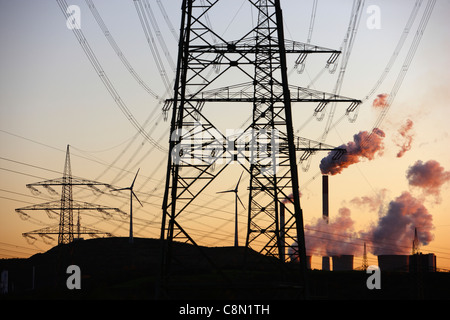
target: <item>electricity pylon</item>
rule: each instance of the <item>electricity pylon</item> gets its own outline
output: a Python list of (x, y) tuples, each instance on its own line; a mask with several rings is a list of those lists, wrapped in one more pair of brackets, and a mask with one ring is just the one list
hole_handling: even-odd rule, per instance
[(35, 192), (39, 190), (35, 187), (41, 186), (56, 192), (51, 186), (62, 186), (61, 197), (59, 201), (54, 201), (15, 209), (15, 211), (21, 214), (25, 214), (24, 211), (35, 210), (43, 210), (47, 212), (55, 212), (59, 211), (59, 226), (52, 226), (29, 232), (23, 234), (25, 237), (34, 238), (33, 235), (38, 235), (45, 239), (51, 239), (51, 234), (58, 235), (58, 245), (70, 243), (74, 241), (74, 234), (77, 233), (78, 235), (85, 234), (92, 236), (96, 236), (100, 234), (111, 236), (109, 233), (86, 227), (78, 227), (76, 232), (74, 232), (73, 214), (74, 210), (94, 210), (108, 214), (110, 211), (123, 213), (117, 208), (109, 207), (83, 202), (77, 201), (73, 199), (73, 186), (87, 186), (93, 188), (93, 190), (100, 191), (96, 186), (102, 186), (112, 188), (109, 184), (73, 177), (71, 167), (69, 145), (67, 145), (66, 155), (63, 176), (64, 177), (30, 184), (26, 184), (28, 188)]
[(366, 244), (364, 241), (364, 246), (363, 259), (361, 269), (364, 270), (368, 270), (366, 269), (370, 266), (368, 264), (368, 260), (366, 248)]
[(222, 191), (216, 193), (228, 193), (232, 192), (235, 193), (235, 233), (234, 246), (237, 247), (239, 246), (238, 237), (238, 201), (239, 201), (244, 209), (245, 209), (245, 207), (240, 198), (239, 199), (238, 190), (239, 184), (243, 173), (241, 173), (241, 176), (240, 176), (235, 188), (230, 190)]
[[(232, 163), (241, 165), (250, 176), (246, 246), (266, 255), (281, 258), (279, 248), (288, 247), (294, 242), (298, 243), (301, 268), (304, 276), (307, 270), (302, 211), (299, 196), (299, 188), (296, 151), (302, 151), (305, 158), (319, 150), (334, 150), (329, 146), (311, 141), (306, 144), (304, 138), (296, 139), (293, 132), (292, 102), (317, 102), (322, 110), (330, 102), (350, 102), (347, 112), (353, 111), (362, 101), (288, 84), (286, 54), (298, 54), (297, 64), (303, 63), (308, 54), (325, 53), (330, 55), (327, 66), (335, 63), (340, 51), (284, 39), (282, 14), (279, 0), (249, 0), (250, 6), (258, 12), (257, 26), (245, 31), (240, 39), (228, 40), (211, 28), (210, 14), (214, 14), (218, 1), (183, 0), (182, 8), (178, 58), (173, 98), (166, 100), (163, 110), (167, 116), (171, 110), (169, 152), (162, 212), (161, 238), (164, 244), (162, 259), (162, 278), (166, 277), (172, 260), (171, 247), (174, 240), (189, 242), (199, 248), (181, 217), (188, 214), (189, 207), (216, 178)], [(224, 134), (206, 115), (205, 108), (215, 102), (251, 103), (252, 107), (251, 124), (241, 133), (231, 137)], [(286, 205), (285, 226), (280, 226), (279, 215), (280, 203), (293, 194), (290, 204)], [(237, 75), (248, 80), (242, 83), (220, 86), (219, 82), (235, 79)], [(280, 241), (287, 241), (280, 246)], [(219, 15), (224, 13), (215, 11)]]
[(132, 206), (133, 200), (133, 195), (142, 207), (143, 206), (141, 202), (133, 190), (134, 184), (135, 182), (140, 169), (139, 168), (136, 174), (130, 187), (116, 189), (110, 190), (112, 191), (116, 191), (129, 190), (130, 192), (130, 218), (129, 237), (129, 243), (133, 243), (134, 242), (133, 237), (133, 213), (132, 215), (133, 209), (133, 204)]

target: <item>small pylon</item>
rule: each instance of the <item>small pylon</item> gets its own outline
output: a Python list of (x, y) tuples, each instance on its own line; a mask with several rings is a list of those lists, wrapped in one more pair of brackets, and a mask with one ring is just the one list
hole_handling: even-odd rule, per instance
[(367, 252), (366, 249), (366, 243), (364, 243), (364, 249), (362, 265), (361, 267), (363, 270), (367, 270), (368, 266)]

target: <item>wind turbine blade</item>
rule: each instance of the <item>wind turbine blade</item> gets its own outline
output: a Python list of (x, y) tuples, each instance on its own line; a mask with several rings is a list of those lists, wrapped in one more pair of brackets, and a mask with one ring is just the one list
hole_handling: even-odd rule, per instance
[(135, 191), (131, 191), (134, 196), (141, 206), (143, 207), (143, 205), (137, 196), (134, 192)]
[(236, 193), (237, 198), (245, 210), (245, 207), (240, 198)]
[(221, 191), (216, 193), (224, 193), (235, 192), (235, 190), (228, 190), (226, 191)]
[(135, 181), (139, 172), (140, 168), (139, 168), (135, 176), (130, 188), (133, 188)]
[(238, 189), (239, 184), (241, 179), (244, 172), (242, 172), (236, 186), (235, 190), (237, 191)]
[(127, 187), (127, 188), (113, 189), (109, 191), (120, 191), (127, 190), (131, 189)]

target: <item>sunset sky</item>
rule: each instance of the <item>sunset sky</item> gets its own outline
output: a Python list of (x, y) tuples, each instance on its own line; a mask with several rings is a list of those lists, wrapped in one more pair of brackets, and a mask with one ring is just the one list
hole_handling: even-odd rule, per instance
[[(408, 0), (372, 0), (365, 3), (339, 94), (364, 101), (352, 122), (345, 115), (346, 105), (338, 105), (332, 121), (333, 125), (324, 142), (332, 146), (348, 146), (348, 163), (329, 174), (330, 218), (328, 226), (322, 220), (321, 176), (320, 165), (328, 153), (319, 151), (307, 162), (299, 164), (299, 178), (307, 244), (312, 248), (315, 239), (332, 238), (328, 243), (314, 246), (313, 267), (320, 268), (319, 257), (326, 254), (336, 254), (345, 249), (355, 255), (355, 268), (361, 264), (363, 243), (367, 242), (370, 264), (377, 264), (375, 254), (383, 253), (381, 241), (388, 241), (410, 254), (414, 227), (418, 228), (422, 253), (436, 253), (438, 268), (450, 269), (450, 161), (449, 100), (450, 0), (437, 0), (428, 23), (402, 83), (388, 109), (384, 109), (410, 51), (428, 1), (423, 1), (405, 41), (383, 82), (369, 95), (382, 76), (400, 40), (416, 1)], [(144, 206), (135, 205), (134, 236), (158, 238), (160, 231), (162, 197), (164, 189), (167, 151), (159, 149), (137, 132), (106, 88), (71, 30), (56, 0), (0, 0), (0, 147), (0, 258), (25, 257), (47, 250), (57, 244), (57, 236), (25, 240), (23, 233), (58, 224), (58, 214), (42, 211), (27, 211), (28, 219), (14, 209), (59, 199), (61, 190), (56, 188), (57, 196), (42, 188), (39, 194), (26, 188), (26, 184), (62, 177), (66, 147), (70, 144), (72, 172), (75, 176), (123, 187), (128, 187), (140, 167), (134, 190)], [(92, 0), (117, 46), (113, 48), (84, 0), (66, 0), (68, 4), (80, 7), (80, 27), (99, 63), (129, 111), (159, 146), (168, 149), (169, 122), (164, 121), (161, 100), (173, 94), (166, 92), (165, 79), (160, 73), (139, 19), (134, 0)], [(209, 188), (184, 217), (199, 244), (213, 246), (229, 246), (233, 244), (234, 196), (215, 193), (234, 186), (242, 170), (238, 165), (227, 168), (227, 174)], [(353, 0), (318, 0), (311, 44), (340, 50), (348, 28)], [(168, 80), (174, 79), (173, 61), (176, 63), (181, 0), (149, 1), (162, 37), (154, 37)], [(246, 0), (229, 0), (210, 11), (211, 26), (225, 38), (231, 40), (241, 37), (255, 23), (256, 13)], [(323, 70), (328, 56), (317, 55), (307, 57), (305, 70), (300, 74), (293, 66), (296, 56), (288, 58), (289, 84), (327, 92), (333, 92), (341, 66), (332, 74)], [(310, 24), (313, 1), (281, 0), (286, 38), (306, 43)], [(297, 135), (317, 141), (323, 136), (329, 113), (321, 121), (313, 116), (315, 105), (296, 103), (293, 107), (294, 131)], [(206, 105), (204, 110), (221, 129), (238, 130), (251, 114), (251, 104)], [(81, 212), (81, 225), (122, 236), (128, 236), (128, 219), (120, 214), (109, 216), (101, 212)], [(88, 188), (74, 188), (74, 200), (118, 207), (128, 213), (128, 193), (99, 195)], [(358, 149), (358, 138), (376, 127), (378, 144), (370, 150)], [(239, 241), (242, 246), (245, 241), (247, 211), (239, 209)], [(243, 174), (239, 197), (248, 204), (248, 175)], [(134, 71), (150, 89), (151, 94), (130, 74)], [(128, 69), (118, 56), (117, 49), (126, 58), (132, 69)], [(242, 82), (238, 79), (229, 79), (231, 84)]]

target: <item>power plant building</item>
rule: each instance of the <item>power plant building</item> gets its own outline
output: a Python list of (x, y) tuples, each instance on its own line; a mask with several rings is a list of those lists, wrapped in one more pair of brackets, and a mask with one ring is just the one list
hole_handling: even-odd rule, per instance
[(412, 272), (436, 272), (436, 257), (433, 253), (427, 254), (422, 254), (418, 253), (420, 254), (415, 254), (410, 256), (409, 265), (409, 271)]
[(334, 271), (346, 271), (353, 270), (353, 262), (354, 256), (352, 255), (340, 255), (338, 256), (332, 256), (333, 270)]
[(407, 272), (409, 267), (409, 255), (379, 255), (378, 258), (378, 265), (381, 271), (400, 271)]
[(326, 271), (330, 271), (330, 257), (326, 256), (325, 256), (323, 257), (322, 258), (322, 270)]
[(381, 271), (387, 271), (410, 272), (436, 272), (436, 256), (432, 253), (428, 254), (401, 255), (378, 255), (378, 265)]

